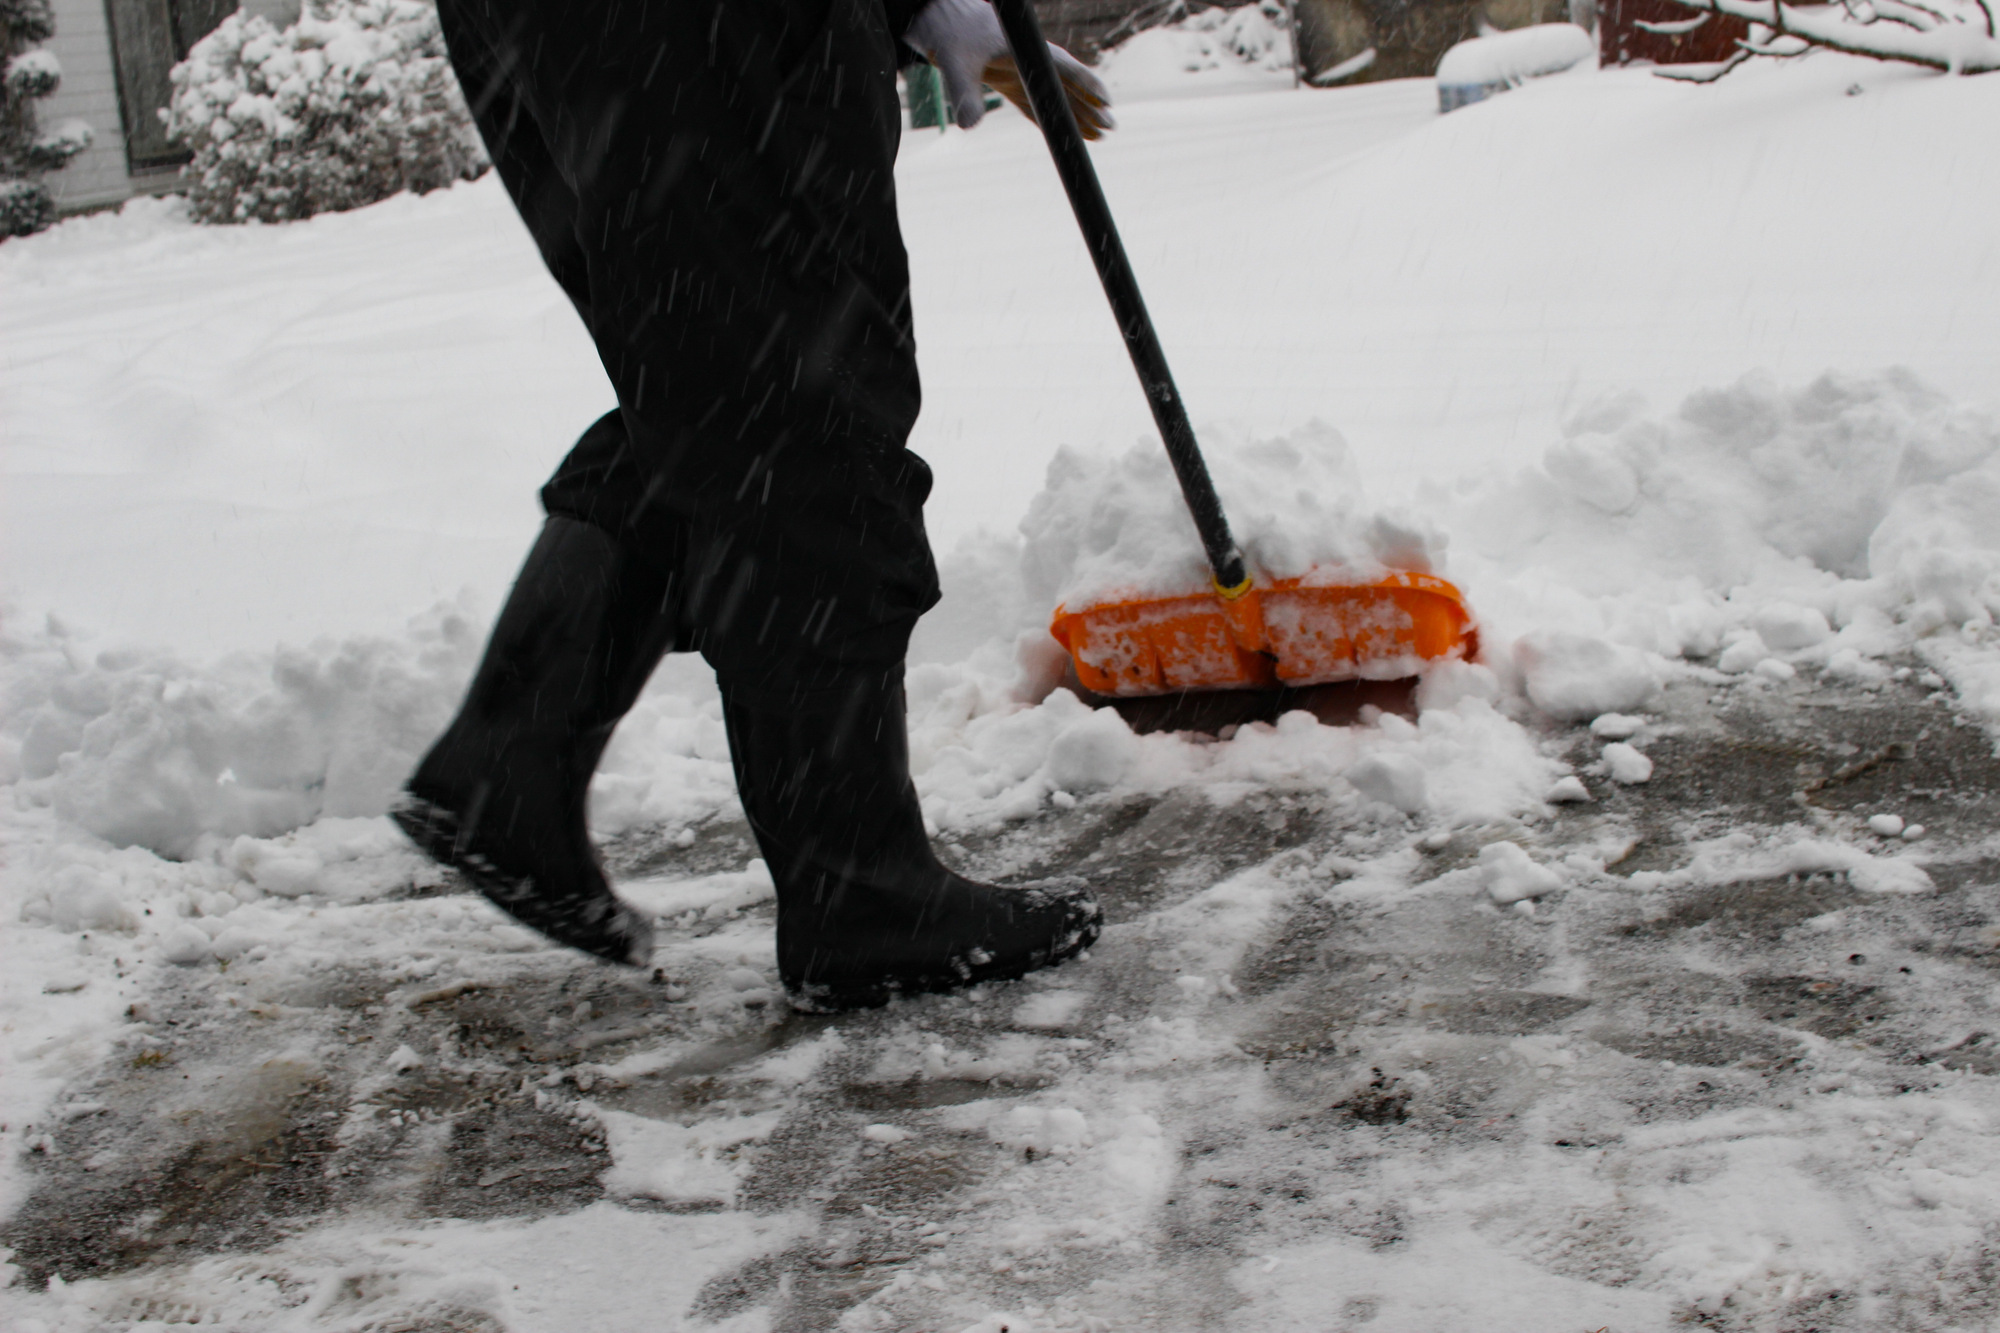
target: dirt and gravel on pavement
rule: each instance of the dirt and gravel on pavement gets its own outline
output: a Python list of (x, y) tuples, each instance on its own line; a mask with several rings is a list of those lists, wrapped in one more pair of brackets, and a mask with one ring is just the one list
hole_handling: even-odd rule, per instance
[[(1096, 797), (946, 847), (977, 874), (1085, 873), (1100, 889), (1110, 926), (1087, 960), (1032, 980), (833, 1018), (791, 1014), (770, 985), (768, 904), (668, 921), (660, 970), (636, 974), (540, 948), (450, 960), (418, 978), (380, 961), (159, 968), (109, 1062), (75, 1072), (4, 1230), (20, 1290), (65, 1293), (77, 1328), (197, 1324), (428, 1331), (563, 1326), (527, 1277), (467, 1284), (441, 1249), (426, 1268), (385, 1250), (542, 1227), (551, 1266), (581, 1267), (566, 1221), (655, 1244), (651, 1265), (679, 1272), (687, 1327), (961, 1329), (1000, 1309), (1032, 1328), (1402, 1328), (1425, 1283), (1491, 1282), (1500, 1323), (1521, 1291), (1555, 1312), (1540, 1327), (1937, 1330), (2000, 1322), (2000, 1204), (1975, 1198), (2000, 1066), (2000, 759), (1916, 665), (1884, 685), (1675, 683), (1645, 723), (1650, 782), (1603, 782), (1544, 821), (1435, 829), (1415, 820), (1344, 827), (1308, 789)], [(717, 819), (691, 840), (632, 834), (611, 849), (622, 878), (693, 877), (740, 868), (753, 854), (740, 821)], [(1562, 874), (1562, 887), (1515, 907), (1480, 889), (1481, 848), (1505, 839)], [(453, 899), (449, 882), (343, 912), (404, 913)], [(1584, 767), (1600, 739), (1546, 723), (1542, 743)], [(613, 1257), (593, 1283), (637, 1282)], [(675, 1240), (729, 1234), (735, 1251)]]

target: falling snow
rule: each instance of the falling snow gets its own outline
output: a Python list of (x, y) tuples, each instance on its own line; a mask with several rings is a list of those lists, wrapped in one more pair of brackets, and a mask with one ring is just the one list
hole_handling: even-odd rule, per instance
[(607, 753), (591, 812), (620, 891), (663, 923), (656, 972), (625, 975), (544, 947), (402, 844), (381, 811), (463, 687), (488, 616), (535, 525), (534, 486), (609, 396), (591, 350), (491, 179), (285, 227), (199, 229), (173, 201), (142, 201), (0, 248), (6, 624), (0, 643), (0, 896), (10, 965), (0, 983), (9, 1328), (922, 1329), (1977, 1329), (1995, 1323), (2000, 1209), (1999, 856), (2000, 444), (1990, 372), (2000, 345), (2000, 168), (1978, 131), (2000, 112), (2000, 86), (1819, 55), (1689, 88), (1634, 70), (1560, 73), (1440, 119), (1430, 81), (1297, 92), (1250, 19), (1161, 36), (1108, 65), (1122, 124), (1095, 152), (1192, 410), (1263, 560), (1427, 559), (1468, 592), (1484, 651), (1335, 717), (1300, 711), (1211, 733), (1143, 733), (1061, 688), (1046, 603), (1085, 582), (1170, 578), (1190, 560), (1128, 369), (1032, 127), (1004, 110), (974, 133), (911, 132), (898, 170), (926, 389), (914, 446), (940, 475), (929, 516), (947, 597), (920, 630), (909, 675), (913, 768), (945, 858), (989, 877), (1078, 872), (1099, 886), (1110, 924), (1089, 958), (1023, 981), (832, 1020), (786, 1013), (772, 961), (772, 884), (737, 811), (713, 680), (690, 658), (665, 665)]

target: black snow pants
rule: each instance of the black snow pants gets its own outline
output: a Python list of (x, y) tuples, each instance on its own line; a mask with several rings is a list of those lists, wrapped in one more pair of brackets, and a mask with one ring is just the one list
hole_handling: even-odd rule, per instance
[(927, 465), (903, 446), (920, 408), (906, 258), (897, 223), (892, 171), (900, 130), (894, 71), (912, 0), (441, 0), (439, 12), (451, 58), (497, 170), (548, 265), (590, 330), (619, 406), (588, 429), (541, 493), (548, 513), (600, 526), (669, 577), (675, 648), (702, 651), (726, 683), (748, 695), (795, 696), (901, 663), (914, 621), (937, 600), (939, 587), (920, 512), (932, 482)]

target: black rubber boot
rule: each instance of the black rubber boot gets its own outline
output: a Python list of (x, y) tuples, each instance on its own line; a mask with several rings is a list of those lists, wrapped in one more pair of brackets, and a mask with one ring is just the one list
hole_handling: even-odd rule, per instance
[(1103, 915), (1081, 881), (1047, 881), (1013, 888), (987, 885), (959, 876), (939, 863), (929, 843), (909, 768), (902, 671), (857, 676), (839, 691), (815, 691), (805, 702), (786, 705), (724, 686), (724, 712), (739, 788), (751, 826), (778, 885), (777, 947), (781, 974), (795, 1008), (820, 1012), (880, 1005), (896, 994), (936, 991), (1020, 975), (1066, 960), (1096, 940)]
[(462, 872), (485, 896), (522, 923), (558, 942), (615, 962), (643, 967), (652, 954), (652, 926), (613, 894), (589, 841), (586, 816), (588, 783), (615, 725), (633, 703), (675, 636), (670, 582), (592, 524), (551, 517), (527, 557), (457, 717), (420, 764), (392, 818), (429, 856)]

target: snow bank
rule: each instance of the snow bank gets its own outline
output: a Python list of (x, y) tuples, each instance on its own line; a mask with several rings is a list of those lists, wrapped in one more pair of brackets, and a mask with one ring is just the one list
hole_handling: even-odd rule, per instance
[(1537, 468), (1460, 483), (1457, 496), (1438, 495), (1440, 523), (1454, 535), (1454, 564), (1494, 642), (1538, 708), (1571, 720), (1641, 708), (1675, 659), (1711, 661), (1723, 671), (1782, 683), (1803, 667), (1862, 682), (1886, 678), (1878, 658), (1987, 630), (2000, 606), (2000, 428), (1989, 415), (1954, 403), (1904, 370), (1872, 374), (1828, 373), (1801, 387), (1783, 388), (1761, 374), (1690, 395), (1673, 414), (1654, 414), (1634, 395), (1617, 396), (1574, 413)]
[[(1802, 386), (1781, 386), (1760, 373), (1689, 395), (1673, 413), (1652, 413), (1637, 394), (1615, 394), (1572, 413), (1536, 468), (1492, 470), (1421, 491), (1416, 506), (1375, 506), (1340, 433), (1318, 423), (1272, 439), (1219, 428), (1203, 431), (1204, 452), (1254, 575), (1368, 582), (1395, 568), (1445, 573), (1446, 532), (1455, 540), (1452, 576), (1467, 592), (1498, 665), (1537, 709), (1563, 721), (1644, 709), (1684, 660), (1782, 685), (1804, 668), (1863, 683), (1887, 678), (1880, 658), (1989, 632), (2000, 609), (2000, 425), (1987, 413), (1960, 405), (1905, 370), (1829, 372)], [(1163, 450), (1148, 440), (1119, 455), (1060, 448), (1022, 525), (1020, 592), (989, 604), (1018, 606), (1028, 635), (1055, 605), (1203, 591), (1210, 574)], [(1951, 656), (1950, 675), (1995, 722), (1975, 656)], [(1098, 756), (1116, 781), (1115, 742)]]
[[(443, 878), (382, 816), (397, 787), (456, 702), (467, 660), (460, 629), (440, 629), (428, 652), (348, 645), (321, 659), (300, 655), (264, 681), (240, 658), (206, 672), (176, 663), (87, 662), (53, 644), (11, 657), (9, 754), (16, 774), (0, 902), (50, 942), (97, 933), (120, 941), (121, 957), (190, 966), (255, 952), (329, 948), (310, 919), (281, 905), (376, 903)], [(1358, 831), (1434, 823), (1468, 826), (1534, 816), (1562, 769), (1492, 705), (1499, 686), (1483, 668), (1456, 663), (1457, 681), (1438, 685), (1417, 722), (1387, 713), (1358, 728), (1325, 728), (1304, 712), (1239, 729), (1228, 742), (1182, 734), (1134, 735), (1115, 711), (1090, 709), (1064, 689), (1033, 705), (1015, 699), (1014, 677), (963, 664), (917, 666), (910, 673), (912, 763), (928, 817), (940, 832), (963, 835), (1083, 802), (1194, 787), (1224, 806), (1254, 791), (1302, 793)], [(705, 699), (670, 664), (622, 728), (593, 789), (592, 825), (600, 838), (637, 826), (689, 845), (696, 823), (738, 817), (727, 747), (711, 685)], [(773, 895), (769, 872), (756, 860), (741, 871), (626, 884), (624, 892), (648, 911), (690, 923), (731, 923)], [(468, 898), (465, 910), (509, 950), (528, 938)]]
[(1574, 414), (1544, 459), (1545, 474), (1570, 502), (1568, 512), (1587, 530), (1604, 528), (1591, 514), (1624, 521), (1661, 555), (1712, 582), (1747, 581), (1769, 570), (1773, 555), (1848, 579), (1873, 575), (1910, 578), (1892, 527), (1880, 552), (1871, 549), (1877, 532), (1899, 503), (1916, 507), (1916, 525), (1943, 509), (1941, 485), (1978, 488), (1959, 503), (1976, 508), (1993, 485), (1985, 465), (2000, 446), (2000, 430), (1990, 416), (1958, 406), (1904, 370), (1872, 374), (1830, 372), (1802, 387), (1786, 390), (1760, 374), (1690, 396), (1666, 419), (1649, 417), (1638, 400), (1623, 396)]
[(456, 610), (443, 610), (411, 626), (403, 640), (363, 637), (196, 666), (164, 654), (109, 649), (94, 653), (58, 623), (32, 638), (0, 641), (0, 775), (16, 784), (18, 798), (51, 805), (62, 819), (116, 846), (139, 846), (169, 857), (189, 856), (206, 835), (269, 837), (320, 818), (380, 814), (426, 743), (450, 717), (484, 628)]
[[(1062, 450), (1015, 543), (977, 542), (946, 563), (951, 585), (984, 611), (948, 635), (952, 650), (909, 671), (913, 764), (929, 817), (943, 831), (982, 829), (1097, 795), (1239, 785), (1311, 791), (1357, 824), (1404, 819), (1456, 824), (1538, 810), (1564, 776), (1504, 714), (1507, 683), (1543, 713), (1578, 721), (1643, 710), (1684, 660), (1709, 661), (1768, 687), (1806, 669), (1864, 682), (1886, 678), (1882, 655), (1923, 648), (1949, 676), (1974, 684), (1995, 673), (1986, 641), (2000, 598), (2000, 429), (1899, 371), (1781, 389), (1758, 376), (1694, 396), (1665, 418), (1624, 397), (1576, 413), (1538, 468), (1468, 484), (1430, 506), (1459, 537), (1460, 577), (1491, 632), (1498, 675), (1470, 665), (1435, 674), (1418, 723), (1387, 715), (1356, 731), (1320, 727), (1302, 713), (1218, 744), (1182, 736), (1135, 736), (1118, 716), (1034, 683), (1017, 658), (1047, 659), (1046, 613), (1064, 599), (1201, 589), (1208, 573), (1163, 452), (1147, 441), (1119, 456)], [(484, 619), (451, 607), (416, 621), (402, 640), (366, 636), (197, 666), (166, 655), (91, 649), (60, 625), (0, 644), (0, 768), (20, 801), (104, 849), (81, 862), (37, 859), (30, 915), (63, 930), (131, 929), (154, 896), (140, 850), (207, 865), (204, 892), (353, 897), (335, 867), (351, 856), (321, 842), (276, 846), (292, 829), (339, 842), (343, 821), (376, 817), (451, 712), (477, 651)], [(1316, 573), (1365, 581), (1388, 567), (1439, 569), (1445, 542), (1425, 520), (1369, 506), (1339, 434), (1315, 425), (1276, 440), (1209, 432), (1213, 468), (1256, 572), (1270, 578)], [(735, 810), (726, 739), (705, 667), (670, 661), (619, 733), (592, 793), (599, 836), (637, 827), (685, 828)], [(1652, 761), (1607, 725), (1602, 770), (1619, 783), (1645, 782)], [(391, 834), (362, 859), (414, 874)], [(769, 891), (762, 879), (713, 891), (748, 906)], [(169, 953), (206, 958), (212, 938), (158, 942)], [(1972, 690), (1966, 701), (2000, 719), (2000, 693)]]
[[(173, 860), (213, 856), (233, 838), (270, 838), (318, 821), (380, 816), (455, 710), (485, 638), (486, 616), (443, 605), (412, 623), (406, 637), (360, 636), (201, 663), (162, 653), (113, 648), (92, 652), (86, 639), (54, 621), (35, 637), (0, 639), (0, 783), (12, 783), (15, 797), (114, 847), (138, 847)], [(593, 787), (593, 822), (604, 837), (642, 823), (685, 826), (733, 800), (727, 745), (711, 675), (697, 660), (668, 663), (620, 729)]]
[[(1215, 427), (1201, 433), (1204, 457), (1252, 575), (1262, 579), (1306, 578), (1315, 583), (1373, 582), (1395, 569), (1441, 574), (1446, 540), (1436, 527), (1408, 510), (1370, 506), (1346, 442), (1336, 430), (1316, 422), (1279, 438), (1256, 439)], [(1207, 590), (1213, 578), (1163, 447), (1152, 439), (1116, 456), (1061, 448), (1049, 465), (1045, 486), (1020, 526), (1025, 543), (1024, 583), (1031, 603), (1048, 607), (1136, 596), (1174, 595)]]

